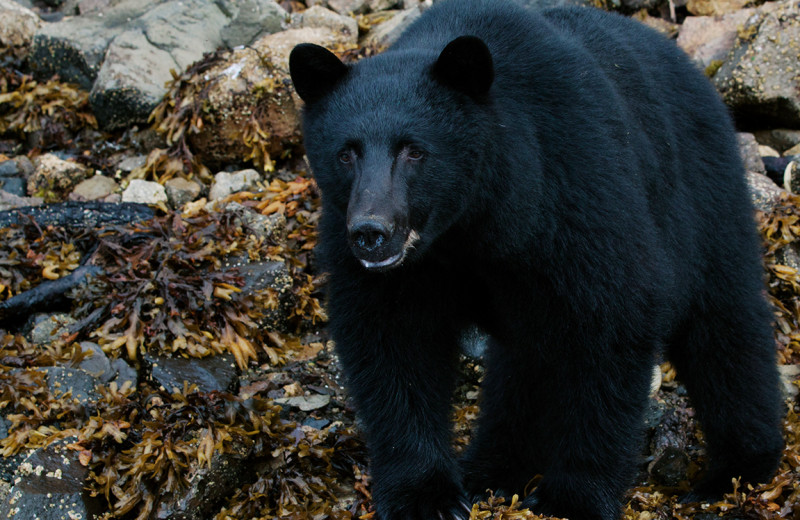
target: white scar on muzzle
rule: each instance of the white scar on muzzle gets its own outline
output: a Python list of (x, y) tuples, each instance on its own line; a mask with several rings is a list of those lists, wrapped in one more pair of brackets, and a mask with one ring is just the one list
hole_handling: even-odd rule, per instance
[(413, 248), (415, 244), (420, 238), (419, 234), (415, 230), (411, 230), (399, 253), (381, 261), (376, 262), (372, 262), (365, 260), (360, 260), (364, 267), (371, 270), (384, 268), (399, 265), (404, 259), (408, 251)]

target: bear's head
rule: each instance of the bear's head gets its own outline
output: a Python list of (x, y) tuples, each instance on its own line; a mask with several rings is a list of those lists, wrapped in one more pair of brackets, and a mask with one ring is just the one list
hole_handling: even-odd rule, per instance
[(348, 66), (323, 47), (304, 43), (295, 47), (290, 56), (290, 72), (297, 93), (305, 102), (303, 126), (306, 150), (313, 173), (321, 189), (324, 211), (337, 211), (342, 215), (350, 250), (367, 270), (386, 271), (419, 257), (456, 223), (462, 223), (480, 198), (481, 177), (492, 138), (492, 115), (491, 88), (494, 77), (492, 57), (485, 43), (477, 37), (463, 36), (452, 41), (439, 53), (418, 49), (395, 49)]

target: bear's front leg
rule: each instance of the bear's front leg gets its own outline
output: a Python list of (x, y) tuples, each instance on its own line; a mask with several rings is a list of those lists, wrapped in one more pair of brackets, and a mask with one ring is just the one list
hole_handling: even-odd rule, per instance
[(371, 464), (373, 497), (380, 520), (448, 519), (467, 518), (470, 512), (460, 484), (460, 477), (451, 446), (451, 398), (454, 384), (458, 346), (451, 305), (447, 305), (437, 289), (437, 281), (426, 276), (399, 277), (351, 272), (346, 277), (332, 274), (329, 294), (330, 328), (347, 380), (347, 387), (366, 435)]

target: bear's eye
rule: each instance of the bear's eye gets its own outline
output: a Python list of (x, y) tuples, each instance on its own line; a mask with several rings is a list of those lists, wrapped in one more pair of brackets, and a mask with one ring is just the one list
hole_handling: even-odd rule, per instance
[(343, 151), (339, 153), (338, 158), (341, 163), (346, 164), (350, 164), (352, 161), (352, 153), (349, 151)]
[(407, 151), (406, 156), (409, 160), (416, 161), (420, 160), (424, 157), (424, 153), (423, 152), (419, 150), (412, 149)]

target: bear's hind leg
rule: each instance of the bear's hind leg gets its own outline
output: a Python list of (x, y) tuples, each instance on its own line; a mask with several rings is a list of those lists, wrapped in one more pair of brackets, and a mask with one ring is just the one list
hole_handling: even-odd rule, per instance
[(668, 358), (676, 368), (678, 377), (686, 386), (705, 436), (710, 463), (704, 478), (686, 500), (712, 500), (731, 490), (731, 479), (740, 477), (751, 483), (769, 481), (777, 467), (783, 444), (781, 433), (782, 403), (772, 335), (769, 326), (770, 318), (767, 306), (758, 293), (754, 291), (753, 296), (737, 303), (732, 301), (722, 292), (706, 304), (694, 309), (689, 322), (667, 349)]

